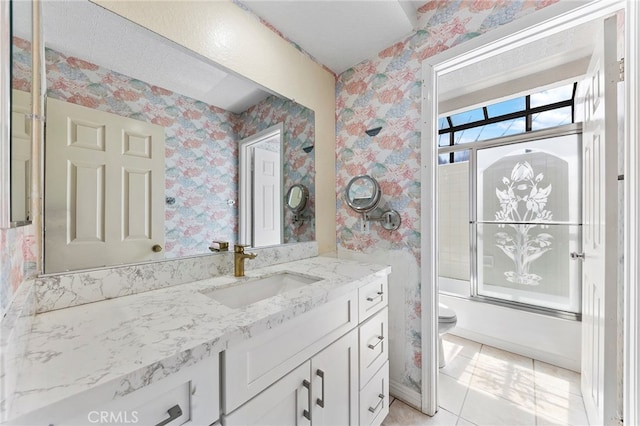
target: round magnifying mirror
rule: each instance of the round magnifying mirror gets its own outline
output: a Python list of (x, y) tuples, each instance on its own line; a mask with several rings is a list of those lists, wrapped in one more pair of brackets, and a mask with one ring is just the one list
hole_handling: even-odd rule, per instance
[(289, 209), (297, 213), (303, 211), (306, 205), (307, 201), (309, 197), (309, 191), (304, 185), (300, 184), (293, 184), (289, 189), (286, 196), (286, 203)]
[(370, 176), (366, 175), (353, 177), (347, 186), (345, 192), (347, 204), (355, 211), (361, 213), (366, 213), (375, 209), (380, 201), (381, 193), (378, 182)]

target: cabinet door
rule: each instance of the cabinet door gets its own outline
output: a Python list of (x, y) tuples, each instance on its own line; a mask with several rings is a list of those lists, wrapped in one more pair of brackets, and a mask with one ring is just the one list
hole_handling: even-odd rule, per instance
[(312, 421), (313, 425), (358, 425), (358, 339), (357, 330), (353, 330), (313, 357), (311, 361), (313, 390)]
[(310, 425), (310, 419), (311, 387), (309, 383), (310, 373), (310, 361), (307, 361), (274, 384), (226, 417), (224, 421), (225, 426), (240, 425), (275, 425), (279, 426), (298, 425)]
[(357, 325), (358, 321), (357, 293), (354, 291), (287, 322), (230, 347), (224, 354), (224, 376), (230, 379), (223, 382), (225, 399), (223, 407), (225, 412), (230, 413), (273, 384), (297, 366), (306, 361)]

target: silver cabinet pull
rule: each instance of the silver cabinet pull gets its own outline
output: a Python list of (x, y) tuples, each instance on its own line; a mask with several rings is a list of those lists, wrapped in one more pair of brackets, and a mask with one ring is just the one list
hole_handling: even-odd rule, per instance
[(570, 255), (571, 259), (573, 260), (577, 260), (579, 259), (584, 260), (585, 258), (585, 257), (584, 253), (571, 252)]
[(324, 408), (325, 390), (325, 383), (324, 374), (325, 374), (322, 370), (318, 369), (316, 373), (321, 379), (322, 380), (321, 393), (321, 398), (317, 398), (316, 404), (321, 407)]
[(307, 389), (308, 395), (308, 409), (303, 410), (303, 415), (307, 420), (311, 421), (311, 407), (312, 403), (311, 398), (312, 400), (311, 393), (311, 385), (309, 381), (305, 379), (304, 381), (303, 379), (303, 386)]
[(376, 296), (369, 296), (365, 299), (370, 302), (371, 302), (377, 299), (378, 298), (382, 298), (383, 294), (383, 291), (378, 291), (376, 294)]
[(382, 336), (377, 336), (378, 341), (374, 344), (369, 344), (367, 345), (369, 349), (375, 349), (384, 339), (384, 337)]
[(164, 426), (176, 419), (180, 417), (183, 413), (179, 405), (177, 404), (167, 410), (169, 417), (156, 425), (157, 426)]
[(371, 413), (375, 413), (380, 406), (384, 400), (384, 396), (383, 394), (379, 394), (378, 396), (379, 400), (377, 404), (373, 407), (369, 407), (368, 409)]

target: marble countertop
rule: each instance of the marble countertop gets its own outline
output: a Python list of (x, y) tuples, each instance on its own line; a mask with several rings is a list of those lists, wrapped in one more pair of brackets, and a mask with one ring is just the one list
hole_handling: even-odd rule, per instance
[[(387, 276), (391, 267), (320, 256), (251, 270), (251, 263), (247, 262), (246, 278), (222, 276), (147, 292), (40, 314), (34, 320), (9, 417), (13, 419), (96, 388), (113, 398), (125, 395), (225, 349), (228, 345), (275, 326), (353, 290), (370, 281), (373, 276)], [(201, 293), (214, 288), (224, 287), (282, 271), (288, 271), (318, 277), (322, 280), (242, 308), (232, 309)]]

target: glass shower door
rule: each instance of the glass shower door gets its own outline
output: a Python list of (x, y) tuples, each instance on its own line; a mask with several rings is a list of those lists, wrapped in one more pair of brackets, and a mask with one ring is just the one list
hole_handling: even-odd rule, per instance
[(571, 259), (571, 252), (581, 252), (581, 186), (580, 135), (575, 134), (508, 145), (478, 149), (476, 165), (476, 295), (485, 297), (574, 313), (580, 313), (581, 263)]

